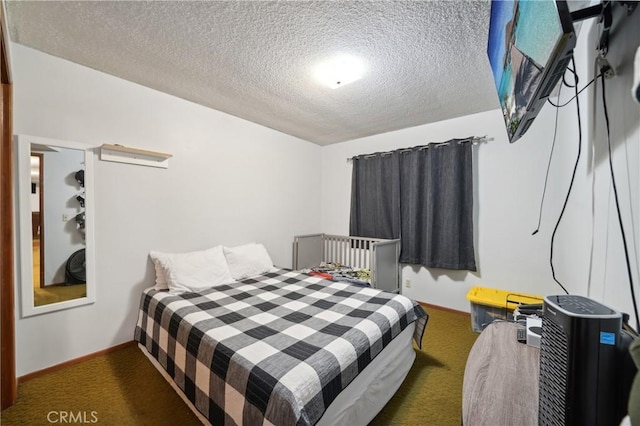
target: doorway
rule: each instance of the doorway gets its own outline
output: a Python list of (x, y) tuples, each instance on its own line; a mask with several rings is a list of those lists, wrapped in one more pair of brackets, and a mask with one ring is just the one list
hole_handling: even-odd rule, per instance
[(31, 153), (31, 195), (32, 217), (32, 239), (33, 261), (33, 280), (34, 290), (38, 288), (44, 288), (45, 284), (44, 275), (45, 265), (44, 216), (44, 204), (43, 200), (44, 194), (43, 178), (44, 164), (44, 155), (41, 153)]

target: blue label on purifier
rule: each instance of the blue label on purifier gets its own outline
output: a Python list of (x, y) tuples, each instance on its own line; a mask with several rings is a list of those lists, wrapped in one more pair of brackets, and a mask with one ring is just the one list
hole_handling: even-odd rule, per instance
[(600, 332), (600, 343), (603, 344), (611, 345), (615, 345), (615, 335), (614, 333), (606, 332)]

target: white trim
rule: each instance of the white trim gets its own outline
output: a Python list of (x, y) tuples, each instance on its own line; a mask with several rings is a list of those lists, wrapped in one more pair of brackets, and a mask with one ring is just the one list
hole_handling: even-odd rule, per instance
[[(18, 285), (21, 298), (22, 318), (94, 303), (96, 298), (95, 254), (94, 229), (94, 195), (93, 154), (91, 150), (91, 146), (81, 143), (24, 135), (14, 135), (14, 142), (16, 157), (17, 206), (18, 240), (18, 254), (19, 268)], [(85, 172), (84, 176), (85, 198), (85, 211), (88, 212), (85, 217), (86, 276), (87, 282), (86, 289), (87, 293), (86, 297), (34, 307), (33, 280), (33, 264), (30, 190), (30, 156), (32, 143), (63, 148), (80, 150), (84, 152)]]

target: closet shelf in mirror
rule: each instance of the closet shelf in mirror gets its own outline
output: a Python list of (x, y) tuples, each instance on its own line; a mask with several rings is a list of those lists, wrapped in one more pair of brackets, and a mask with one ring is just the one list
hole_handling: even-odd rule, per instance
[(163, 168), (168, 168), (168, 160), (173, 155), (164, 153), (127, 147), (115, 144), (102, 144), (100, 151), (100, 160), (133, 164)]

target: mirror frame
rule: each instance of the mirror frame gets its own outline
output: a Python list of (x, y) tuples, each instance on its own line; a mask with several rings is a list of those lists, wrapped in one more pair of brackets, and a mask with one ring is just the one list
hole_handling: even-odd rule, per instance
[[(16, 215), (16, 222), (18, 226), (18, 233), (19, 273), (17, 277), (21, 299), (22, 317), (28, 317), (95, 303), (96, 298), (94, 220), (95, 211), (94, 206), (94, 183), (93, 179), (94, 169), (92, 147), (82, 143), (25, 135), (14, 135), (14, 142), (16, 157), (17, 206)], [(84, 178), (86, 219), (85, 224), (86, 293), (85, 297), (39, 306), (34, 306), (31, 206), (30, 197), (31, 193), (30, 160), (32, 144), (79, 150), (84, 152), (85, 173)]]

